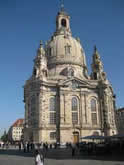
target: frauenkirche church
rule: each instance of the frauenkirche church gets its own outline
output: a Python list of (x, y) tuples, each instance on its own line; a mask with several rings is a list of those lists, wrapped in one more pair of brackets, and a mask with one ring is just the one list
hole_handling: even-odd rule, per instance
[(115, 98), (112, 87), (110, 83), (107, 78), (105, 71), (104, 73), (103, 64), (95, 46), (92, 59), (92, 70), (91, 75), (88, 75), (86, 60), (84, 50), (80, 42), (79, 38), (73, 38), (70, 27), (70, 17), (62, 6), (61, 9), (58, 13), (56, 19), (56, 30), (53, 34), (51, 38), (47, 42), (45, 46), (40, 41), (40, 45), (37, 51), (37, 54), (34, 61), (34, 65), (32, 75), (26, 82), (24, 86), (25, 119), (24, 139), (30, 141), (38, 142), (38, 143), (47, 141), (48, 143), (59, 142), (61, 143), (66, 142), (76, 142), (80, 141), (80, 138), (85, 136), (92, 135), (101, 135), (106, 136), (116, 134), (115, 113)]

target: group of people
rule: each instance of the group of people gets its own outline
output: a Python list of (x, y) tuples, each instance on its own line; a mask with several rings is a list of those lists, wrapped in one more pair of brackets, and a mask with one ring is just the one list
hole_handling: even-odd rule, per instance
[(9, 145), (10, 145), (7, 141), (7, 143), (2, 142), (1, 144), (0, 142), (0, 148), (5, 149), (9, 149)]
[[(35, 143), (27, 141), (28, 142), (20, 142), (13, 144), (11, 144), (11, 147), (14, 147), (19, 149), (19, 151), (24, 151), (22, 152), (27, 153), (32, 152), (35, 156), (35, 165), (44, 165), (44, 157), (46, 157), (47, 151), (50, 149), (54, 149), (52, 148), (56, 149), (59, 148), (60, 144), (57, 143), (49, 144), (47, 142), (43, 143)], [(65, 147), (68, 148), (70, 148), (72, 151), (72, 156), (75, 156), (77, 148), (77, 145), (76, 144), (66, 143)], [(8, 149), (9, 145), (8, 143), (6, 144), (1, 145), (1, 147), (7, 147)]]
[(47, 151), (48, 149), (48, 143), (47, 142), (45, 143), (40, 143), (42, 144), (38, 143), (28, 142), (24, 142), (22, 143), (23, 142), (18, 143), (18, 147), (20, 152), (23, 148), (23, 151), (29, 153), (27, 152), (32, 152), (36, 150), (36, 149), (41, 150), (42, 149)]
[[(36, 149), (35, 154), (35, 165), (44, 165), (44, 154), (45, 153), (41, 152), (41, 150)], [(66, 144), (67, 149), (69, 147), (71, 147), (72, 151), (72, 157), (75, 156), (75, 153), (78, 148), (79, 145), (74, 143), (70, 144), (71, 145)], [(43, 145), (43, 149), (44, 147), (47, 151), (48, 149), (48, 145), (49, 144), (45, 143)], [(56, 149), (56, 144), (55, 147)], [(51, 146), (51, 145), (50, 144), (50, 146)]]

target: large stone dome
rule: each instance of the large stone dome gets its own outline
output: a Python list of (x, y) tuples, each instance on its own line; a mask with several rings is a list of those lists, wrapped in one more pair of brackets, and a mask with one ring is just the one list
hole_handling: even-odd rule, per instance
[(86, 65), (85, 59), (85, 55), (84, 53), (81, 45), (79, 39), (76, 39), (71, 36), (72, 35), (63, 34), (64, 32), (64, 28), (59, 35), (54, 35), (51, 39), (47, 44), (46, 50), (48, 59), (48, 67), (53, 67), (54, 65), (65, 64), (70, 64), (82, 66), (82, 67)]
[(70, 16), (63, 11), (60, 11), (57, 16), (56, 19), (56, 30), (54, 34), (52, 36), (50, 40), (46, 43), (45, 50), (46, 55), (47, 59), (47, 64), (49, 72), (49, 75), (55, 76), (56, 75), (57, 77), (61, 75), (66, 77), (69, 75), (71, 75), (79, 77), (86, 77), (87, 79), (87, 69), (86, 65), (85, 54), (82, 47), (80, 43), (80, 39), (79, 38), (75, 39), (72, 35), (70, 25)]

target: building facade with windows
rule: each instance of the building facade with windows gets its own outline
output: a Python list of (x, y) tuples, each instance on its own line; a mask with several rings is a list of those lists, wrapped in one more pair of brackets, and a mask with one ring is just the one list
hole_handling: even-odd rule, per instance
[(96, 47), (94, 49), (92, 63), (92, 71), (90, 76), (88, 73), (86, 62), (85, 53), (79, 38), (74, 38), (71, 31), (70, 24), (70, 17), (68, 13), (62, 8), (58, 13), (56, 19), (56, 29), (50, 39), (46, 43), (44, 47), (41, 41), (40, 45), (37, 51), (37, 54), (34, 61), (34, 65), (32, 75), (26, 82), (24, 86), (25, 119), (25, 123), (24, 136), (25, 140), (28, 140), (36, 142), (46, 142), (46, 141), (50, 143), (55, 142), (75, 142), (79, 141), (81, 137), (94, 134), (101, 135), (109, 135), (116, 134), (115, 113), (115, 98), (112, 87), (107, 78), (106, 74), (103, 69), (103, 65)]
[(116, 112), (116, 122), (118, 133), (119, 134), (124, 134), (124, 106), (123, 108), (119, 108)]
[(24, 119), (17, 119), (14, 123), (10, 128), (8, 132), (8, 138), (10, 142), (22, 141), (21, 140), (21, 138), (23, 134), (24, 124)]

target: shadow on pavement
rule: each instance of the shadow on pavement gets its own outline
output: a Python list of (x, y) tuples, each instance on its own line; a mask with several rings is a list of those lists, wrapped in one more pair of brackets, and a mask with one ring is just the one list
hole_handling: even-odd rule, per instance
[(29, 157), (33, 157), (33, 153), (25, 153), (22, 151), (21, 151), (14, 149), (9, 149), (11, 150), (7, 149), (9, 150), (0, 150), (0, 155), (8, 155), (12, 156), (10, 155), (14, 156), (12, 155), (18, 156)]
[[(54, 159), (59, 160), (68, 159), (89, 160), (95, 160), (112, 161), (124, 161), (124, 156), (122, 155), (124, 155), (122, 152), (121, 154), (117, 153), (102, 154), (98, 155), (93, 154), (91, 155), (85, 153), (81, 153), (77, 152), (76, 151), (75, 156), (72, 157), (72, 154), (71, 149), (50, 149), (44, 153), (44, 157), (47, 159)], [(25, 153), (22, 151), (16, 150), (12, 150), (13, 149), (9, 150), (0, 150), (0, 155), (18, 156), (27, 157), (33, 157), (34, 155), (34, 153), (30, 152), (29, 153)]]

